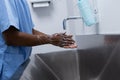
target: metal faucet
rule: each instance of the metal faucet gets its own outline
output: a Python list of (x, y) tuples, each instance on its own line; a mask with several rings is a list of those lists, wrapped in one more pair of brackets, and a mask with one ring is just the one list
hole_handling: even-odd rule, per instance
[(73, 20), (78, 19), (82, 19), (82, 17), (69, 17), (63, 20), (63, 29), (66, 30), (66, 24), (68, 20)]

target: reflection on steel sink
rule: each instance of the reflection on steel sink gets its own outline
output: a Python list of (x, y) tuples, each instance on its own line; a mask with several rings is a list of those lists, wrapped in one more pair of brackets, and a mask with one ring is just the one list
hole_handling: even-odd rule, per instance
[(42, 54), (37, 54), (32, 56), (31, 61), (25, 70), (20, 80), (120, 80), (120, 75), (119, 77), (120, 71), (120, 42), (119, 35), (83, 35), (75, 37), (78, 44), (78, 49), (76, 50), (70, 50), (66, 51), (54, 52)]

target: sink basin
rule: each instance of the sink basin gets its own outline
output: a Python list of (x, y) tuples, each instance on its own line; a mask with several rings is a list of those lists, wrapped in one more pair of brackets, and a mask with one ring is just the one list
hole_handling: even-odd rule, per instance
[(83, 35), (79, 36), (76, 36), (76, 40), (78, 45), (78, 49), (74, 50), (69, 50), (57, 52), (51, 52), (49, 53), (32, 55), (31, 58), (31, 60), (29, 64), (24, 71), (23, 75), (22, 75), (20, 80), (120, 80), (120, 75), (119, 77), (120, 71), (120, 42), (119, 35)]
[(41, 80), (39, 79), (44, 80), (79, 80), (78, 77), (79, 79), (79, 75), (78, 71), (79, 72), (78, 68), (78, 64), (76, 60), (77, 59), (76, 56), (77, 53), (76, 50), (72, 50), (68, 51), (54, 52), (43, 54), (39, 54), (33, 55), (29, 64), (26, 68), (20, 80)]
[(120, 75), (119, 77), (120, 71), (120, 36), (118, 35), (87, 35), (85, 36), (81, 36), (77, 38), (79, 39), (77, 39), (79, 43), (80, 44), (81, 42), (81, 45), (79, 47), (78, 52), (79, 60), (80, 80), (120, 80)]

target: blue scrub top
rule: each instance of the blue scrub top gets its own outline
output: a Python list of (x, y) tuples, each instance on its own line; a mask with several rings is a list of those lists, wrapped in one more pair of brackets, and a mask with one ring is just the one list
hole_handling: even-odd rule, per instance
[(28, 59), (31, 53), (32, 47), (22, 46), (9, 46), (5, 44), (5, 41), (3, 37), (2, 33), (10, 27), (11, 25), (17, 28), (20, 32), (24, 32), (27, 33), (32, 34), (32, 29), (34, 25), (33, 24), (30, 13), (29, 8), (29, 7), (26, 0), (0, 0), (0, 80), (9, 80), (10, 78), (15, 72), (20, 65)]

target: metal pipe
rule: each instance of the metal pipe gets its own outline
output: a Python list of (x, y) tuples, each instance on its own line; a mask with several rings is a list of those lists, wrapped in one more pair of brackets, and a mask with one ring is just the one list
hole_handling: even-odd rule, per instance
[(66, 30), (66, 24), (68, 20), (73, 20), (78, 19), (82, 19), (82, 17), (69, 17), (63, 20), (63, 29)]

